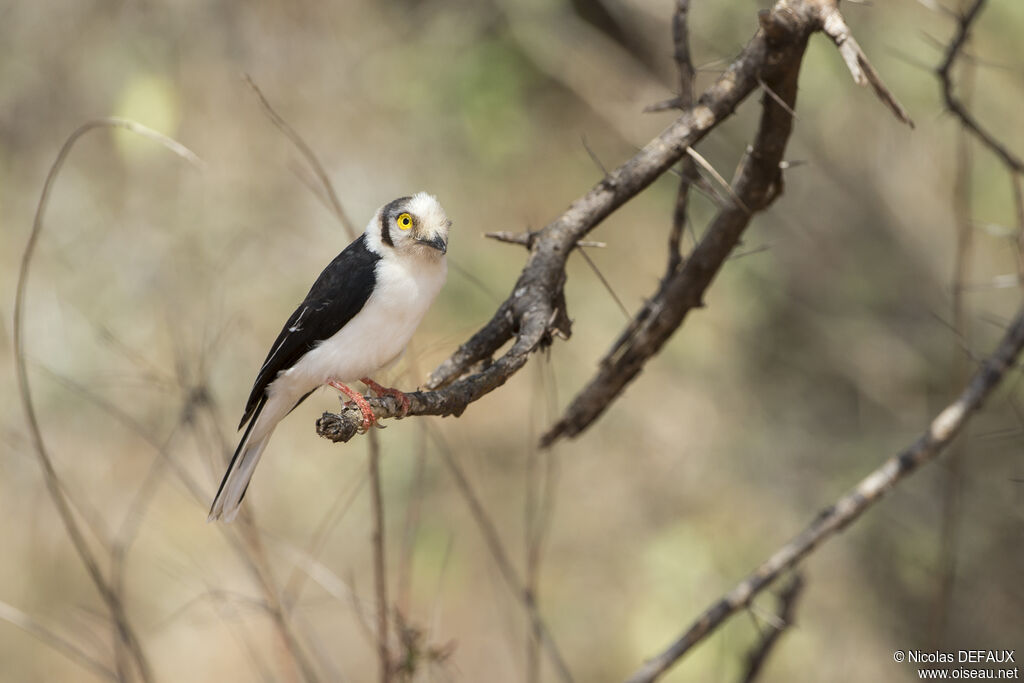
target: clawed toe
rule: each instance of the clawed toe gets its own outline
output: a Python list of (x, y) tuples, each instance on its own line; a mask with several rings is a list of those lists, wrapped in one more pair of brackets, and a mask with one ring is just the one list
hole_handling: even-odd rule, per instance
[[(386, 428), (375, 414), (365, 397), (339, 381), (331, 380), (326, 383), (344, 394), (352, 400), (344, 404), (346, 408), (353, 406), (359, 408), (362, 414), (362, 421), (360, 427), (356, 430), (361, 434), (366, 433), (370, 428), (375, 426), (381, 429)], [(401, 419), (407, 415), (411, 405), (411, 401), (407, 395), (399, 390), (392, 388), (386, 388), (367, 378), (362, 378), (362, 382), (379, 397), (390, 396), (394, 398), (399, 406), (399, 411), (395, 418)]]
[(384, 387), (371, 379), (365, 377), (360, 380), (362, 382), (379, 397), (390, 396), (395, 399), (400, 408), (399, 412), (396, 416), (396, 420), (403, 418), (408, 414), (411, 404), (409, 397), (403, 392), (397, 389)]
[(344, 404), (346, 408), (352, 406), (358, 407), (362, 415), (361, 426), (356, 430), (360, 434), (364, 434), (373, 426), (377, 426), (383, 428), (365, 397), (342, 383), (335, 380), (331, 380), (326, 383), (340, 391), (352, 400)]

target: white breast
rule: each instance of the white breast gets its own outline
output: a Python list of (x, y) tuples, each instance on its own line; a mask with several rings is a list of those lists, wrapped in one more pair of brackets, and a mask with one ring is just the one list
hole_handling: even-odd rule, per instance
[(376, 263), (376, 284), (373, 292), (360, 312), (340, 330), (304, 356), (291, 368), (283, 373), (268, 387), (271, 397), (279, 394), (297, 399), (331, 379), (347, 383), (371, 376), (399, 358), (442, 286), (446, 276), (446, 264), (444, 258), (434, 261), (400, 258), (389, 254)]

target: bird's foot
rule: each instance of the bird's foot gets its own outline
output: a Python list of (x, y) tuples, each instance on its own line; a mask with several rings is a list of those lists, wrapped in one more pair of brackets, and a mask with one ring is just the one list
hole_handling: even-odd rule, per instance
[(403, 392), (397, 389), (384, 387), (367, 377), (365, 377), (360, 380), (364, 384), (379, 397), (390, 396), (394, 398), (399, 404), (400, 408), (400, 412), (396, 417), (400, 419), (406, 416), (410, 408), (411, 403), (409, 397)]
[(383, 428), (378, 422), (376, 417), (371, 407), (364, 396), (339, 381), (331, 379), (326, 384), (338, 390), (351, 399), (354, 404), (360, 409), (363, 417), (361, 427), (358, 431), (361, 434), (365, 433), (373, 426), (377, 426)]

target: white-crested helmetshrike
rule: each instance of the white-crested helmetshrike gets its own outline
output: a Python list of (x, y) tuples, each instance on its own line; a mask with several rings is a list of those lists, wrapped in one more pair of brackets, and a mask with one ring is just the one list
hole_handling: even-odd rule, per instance
[(382, 388), (369, 377), (397, 361), (445, 281), (448, 232), (451, 222), (435, 197), (422, 192), (410, 197), (401, 197), (380, 208), (368, 224), (364, 233), (347, 247), (324, 269), (306, 296), (282, 328), (255, 380), (238, 429), (246, 427), (212, 504), (208, 520), (233, 520), (258, 462), (278, 422), (320, 386), (329, 384), (351, 398), (363, 412), (363, 431), (374, 425), (374, 414), (363, 397), (345, 384), (360, 380), (376, 393), (393, 395), (408, 411), (408, 398), (399, 390)]

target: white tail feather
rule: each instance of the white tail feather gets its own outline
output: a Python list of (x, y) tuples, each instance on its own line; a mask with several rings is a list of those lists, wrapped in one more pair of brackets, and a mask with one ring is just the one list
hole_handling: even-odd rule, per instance
[(220, 520), (226, 522), (233, 521), (238, 511), (241, 501), (256, 467), (273, 431), (272, 427), (267, 433), (257, 440), (246, 443), (242, 452), (234, 461), (226, 474), (222, 488), (213, 503), (208, 517), (208, 521)]

